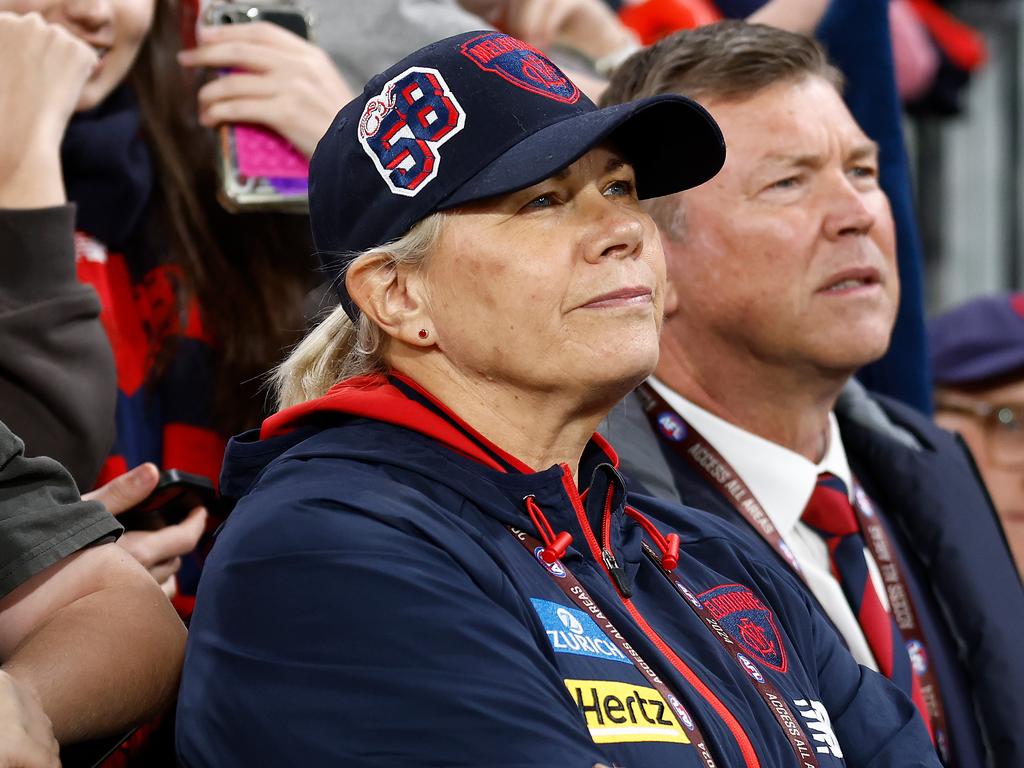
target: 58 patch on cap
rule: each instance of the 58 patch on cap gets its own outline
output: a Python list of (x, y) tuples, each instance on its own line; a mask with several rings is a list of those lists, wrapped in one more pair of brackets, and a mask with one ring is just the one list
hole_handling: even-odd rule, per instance
[(387, 82), (380, 94), (368, 100), (358, 126), (359, 141), (392, 192), (404, 196), (414, 196), (437, 176), (441, 163), (440, 146), (458, 133), (465, 125), (466, 114), (449, 88), (440, 72), (434, 69), (412, 67)]
[[(326, 270), (337, 278), (358, 253), (399, 238), (431, 213), (518, 190), (554, 175), (598, 144), (609, 140), (635, 166), (639, 197), (656, 197), (700, 184), (715, 174), (724, 162), (724, 143), (717, 125), (699, 105), (681, 96), (665, 95), (599, 110), (557, 66), (529, 44), (496, 31), (477, 31), (451, 37), (420, 49), (369, 81), (360, 96), (342, 108), (311, 159), (309, 197), (314, 241)], [(343, 279), (335, 282), (349, 316), (355, 318), (359, 312), (346, 293)]]

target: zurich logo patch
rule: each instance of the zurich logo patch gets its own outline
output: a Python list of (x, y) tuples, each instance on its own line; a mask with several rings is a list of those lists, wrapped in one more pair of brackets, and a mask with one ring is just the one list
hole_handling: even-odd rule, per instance
[(736, 657), (750, 677), (759, 683), (765, 683), (765, 679), (763, 675), (753, 662), (743, 654), (737, 654)]
[(687, 436), (687, 429), (681, 420), (674, 413), (666, 412), (659, 415), (656, 420), (659, 428), (663, 435), (668, 439), (674, 442), (681, 442)]
[(625, 655), (600, 629), (590, 616), (583, 612), (554, 602), (531, 597), (531, 602), (544, 627), (553, 649), (557, 653), (576, 655), (631, 664), (631, 662)]
[(576, 85), (537, 49), (513, 37), (497, 32), (491, 32), (472, 39), (462, 44), (461, 52), (481, 69), (496, 74), (517, 87), (571, 105), (579, 100), (580, 92)]
[(724, 584), (702, 593), (698, 596), (706, 608), (725, 631), (749, 653), (764, 665), (784, 674), (788, 669), (788, 662), (785, 650), (774, 622), (774, 617), (769, 608), (746, 587), (738, 584)]
[(437, 176), (441, 163), (440, 147), (464, 128), (466, 114), (439, 72), (435, 69), (412, 67), (386, 83), (381, 92), (367, 102), (357, 128), (360, 143), (393, 194), (410, 197), (415, 196)]
[(559, 578), (566, 578), (566, 570), (559, 560), (549, 564), (542, 557), (543, 547), (539, 546), (534, 549), (535, 558), (552, 574)]

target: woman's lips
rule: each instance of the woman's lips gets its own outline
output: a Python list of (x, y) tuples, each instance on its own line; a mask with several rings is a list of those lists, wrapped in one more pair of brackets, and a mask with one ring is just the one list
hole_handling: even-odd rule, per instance
[(602, 294), (590, 300), (581, 306), (584, 308), (595, 309), (643, 305), (651, 304), (653, 293), (651, 289), (644, 286), (633, 286)]

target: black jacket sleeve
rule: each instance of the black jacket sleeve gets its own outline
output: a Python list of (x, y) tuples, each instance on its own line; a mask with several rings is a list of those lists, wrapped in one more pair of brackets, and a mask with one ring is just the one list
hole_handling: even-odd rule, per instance
[(81, 490), (90, 488), (112, 444), (116, 395), (116, 373), (110, 345), (99, 319), (100, 303), (93, 289), (77, 281), (74, 242), (74, 206), (68, 205), (54, 208), (0, 211), (0, 418), (25, 441), (28, 456), (51, 456), (69, 469)]

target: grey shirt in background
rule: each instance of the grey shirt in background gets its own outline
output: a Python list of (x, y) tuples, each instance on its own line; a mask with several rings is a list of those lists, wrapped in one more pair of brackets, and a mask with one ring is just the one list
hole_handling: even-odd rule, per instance
[(25, 458), (23, 443), (0, 421), (0, 598), (6, 595), (35, 575), (70, 555), (105, 538), (117, 539), (123, 529), (101, 503), (83, 501), (68, 471), (54, 460), (47, 458)]
[(329, 54), (357, 94), (371, 77), (423, 46), (449, 36), (472, 30), (491, 28), (482, 18), (465, 10), (454, 0), (296, 0), (296, 4), (305, 6), (315, 16), (314, 41)]

